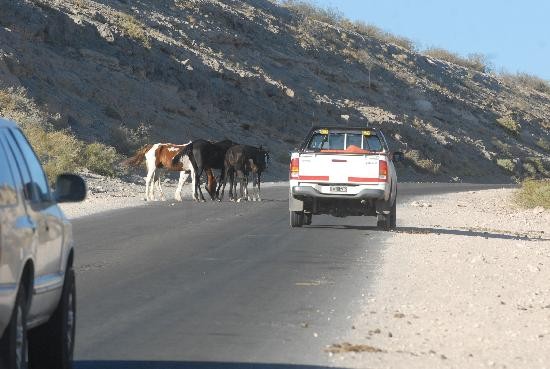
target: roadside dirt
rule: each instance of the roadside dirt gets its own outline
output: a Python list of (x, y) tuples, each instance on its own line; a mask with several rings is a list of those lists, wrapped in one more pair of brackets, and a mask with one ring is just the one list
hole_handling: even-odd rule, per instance
[[(145, 201), (145, 182), (144, 178), (138, 175), (133, 175), (123, 180), (116, 178), (111, 178), (91, 173), (80, 173), (86, 182), (88, 190), (87, 197), (82, 203), (66, 203), (60, 205), (67, 218), (72, 219), (108, 211), (130, 207), (145, 206), (149, 206), (159, 201)], [(167, 173), (163, 176), (162, 183), (162, 188), (168, 204), (175, 204), (174, 194), (177, 186), (177, 176), (173, 173)], [(184, 184), (182, 191), (183, 201), (186, 202), (191, 201), (192, 187), (191, 182)], [(262, 187), (269, 187), (277, 182), (262, 182)], [(155, 190), (156, 199), (160, 198), (159, 192)], [(204, 196), (208, 198), (207, 192), (203, 189)], [(250, 191), (251, 185), (248, 186)]]
[(512, 201), (514, 190), (504, 189), (433, 196), (398, 206), (398, 229), (388, 240), (383, 255), (383, 267), (365, 295), (363, 313), (355, 319), (346, 342), (336, 342), (325, 350), (334, 360), (335, 366), (364, 368), (550, 368), (550, 211), (540, 208), (533, 210), (519, 210)]

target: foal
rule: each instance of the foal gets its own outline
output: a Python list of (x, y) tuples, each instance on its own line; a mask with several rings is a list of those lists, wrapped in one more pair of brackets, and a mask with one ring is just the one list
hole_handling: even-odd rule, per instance
[[(259, 148), (246, 145), (235, 145), (228, 149), (224, 160), (225, 174), (223, 178), (220, 182), (220, 186), (223, 186), (221, 190), (221, 198), (223, 198), (226, 183), (229, 178), (230, 184), (229, 194), (230, 200), (235, 200), (239, 201), (244, 200), (261, 201), (261, 193), (260, 186), (262, 173), (267, 167), (269, 159), (269, 153), (260, 146)], [(253, 192), (252, 197), (248, 197), (248, 174), (252, 171), (253, 183)], [(237, 196), (235, 176), (239, 177), (240, 189), (240, 197), (236, 199)]]

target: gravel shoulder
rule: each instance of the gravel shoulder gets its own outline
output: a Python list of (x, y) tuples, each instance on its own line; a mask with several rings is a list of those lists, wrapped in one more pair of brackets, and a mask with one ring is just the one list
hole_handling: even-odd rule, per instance
[[(159, 202), (157, 201), (145, 201), (145, 178), (135, 175), (123, 180), (116, 178), (111, 178), (91, 173), (82, 173), (81, 175), (86, 182), (88, 190), (87, 198), (83, 202), (77, 203), (64, 203), (59, 205), (69, 219), (74, 219), (104, 212), (131, 207), (148, 206)], [(163, 179), (162, 186), (164, 192), (168, 203), (175, 203), (174, 195), (177, 185), (177, 178), (172, 174)], [(183, 187), (182, 193), (184, 201), (191, 201), (192, 187), (190, 183), (186, 183)], [(277, 186), (282, 184), (282, 182), (264, 182), (261, 187)], [(206, 192), (203, 188), (204, 195), (208, 196)], [(154, 195), (159, 196), (156, 190)]]
[(518, 209), (513, 203), (514, 189), (500, 189), (438, 195), (402, 204), (398, 208), (398, 228), (387, 241), (382, 256), (382, 267), (374, 281), (370, 281), (369, 292), (365, 297), (362, 315), (355, 318), (346, 342), (336, 342), (326, 350), (334, 358), (334, 365), (359, 368), (550, 368), (550, 283), (550, 211), (541, 209), (529, 210)]

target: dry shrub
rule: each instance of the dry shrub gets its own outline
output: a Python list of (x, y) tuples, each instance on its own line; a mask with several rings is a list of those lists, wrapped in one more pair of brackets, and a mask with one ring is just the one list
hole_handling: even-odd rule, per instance
[(430, 159), (425, 157), (421, 151), (417, 150), (411, 150), (406, 152), (405, 151), (405, 156), (406, 160), (410, 161), (415, 166), (422, 170), (423, 170), (432, 174), (438, 174), (441, 167), (441, 163), (436, 163)]
[(511, 86), (515, 88), (523, 87), (533, 89), (540, 92), (550, 95), (550, 82), (536, 76), (525, 73), (518, 73), (514, 74), (503, 72), (500, 76), (504, 82)]
[(151, 126), (141, 122), (135, 129), (122, 124), (119, 126), (112, 127), (110, 131), (110, 142), (117, 150), (119, 152), (123, 154), (130, 154), (150, 141), (150, 136)]
[(16, 122), (23, 131), (36, 153), (45, 171), (50, 183), (53, 183), (59, 174), (78, 171), (85, 168), (98, 174), (115, 175), (114, 164), (119, 159), (114, 148), (95, 143), (89, 145), (78, 139), (70, 132), (66, 130), (54, 130), (51, 124), (49, 124), (47, 115), (37, 107), (33, 100), (28, 98), (26, 92), (23, 88), (15, 89), (9, 88), (0, 91), (0, 115)]
[(517, 192), (516, 196), (516, 200), (519, 205), (530, 208), (541, 206), (547, 209), (550, 209), (550, 180), (546, 179), (544, 180), (528, 180), (522, 183), (521, 189)]
[(463, 57), (457, 54), (441, 48), (432, 47), (425, 50), (424, 54), (433, 58), (442, 60), (471, 69), (484, 73), (490, 71), (490, 63), (488, 62), (487, 57), (481, 54), (471, 54), (466, 58)]
[(124, 13), (118, 13), (117, 17), (118, 21), (118, 25), (123, 31), (127, 36), (141, 43), (145, 47), (149, 49), (151, 46), (149, 38), (142, 23), (135, 19), (132, 15)]
[(342, 14), (342, 12), (335, 8), (322, 8), (311, 2), (300, 0), (283, 0), (282, 5), (294, 11), (304, 20), (313, 20), (326, 23), (344, 30), (357, 33), (361, 35), (373, 38), (387, 43), (391, 43), (412, 51), (416, 49), (414, 42), (407, 38), (386, 32), (377, 27), (360, 21), (356, 22), (352, 22)]

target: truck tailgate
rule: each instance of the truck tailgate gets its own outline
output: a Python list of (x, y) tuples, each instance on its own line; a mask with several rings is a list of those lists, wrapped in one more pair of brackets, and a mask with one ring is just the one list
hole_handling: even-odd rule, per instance
[(379, 160), (385, 160), (385, 156), (376, 154), (351, 154), (305, 153), (300, 155), (299, 176), (300, 182), (326, 182), (336, 184), (378, 183), (385, 182), (385, 179), (380, 179), (379, 164)]

